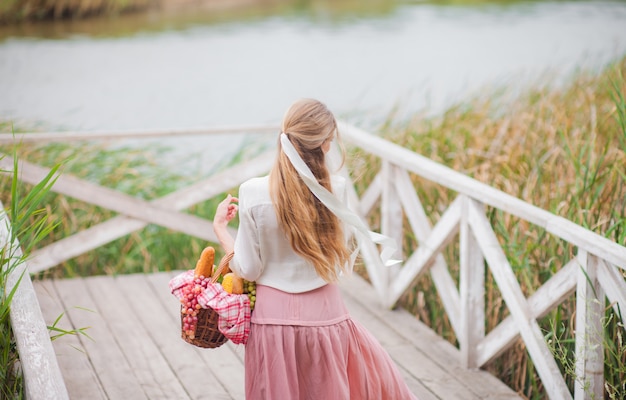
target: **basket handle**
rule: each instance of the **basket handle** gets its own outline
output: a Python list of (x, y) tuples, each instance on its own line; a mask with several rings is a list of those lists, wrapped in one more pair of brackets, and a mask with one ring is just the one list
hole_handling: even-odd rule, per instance
[(229, 263), (232, 259), (235, 253), (231, 251), (231, 252), (227, 254), (221, 259), (219, 264), (215, 271), (214, 272), (211, 278), (211, 283), (215, 283), (219, 277), (228, 267)]

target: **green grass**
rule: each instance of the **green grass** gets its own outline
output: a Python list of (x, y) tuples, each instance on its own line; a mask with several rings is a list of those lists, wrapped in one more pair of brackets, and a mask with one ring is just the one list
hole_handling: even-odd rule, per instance
[[(57, 167), (52, 168), (49, 174), (39, 183), (31, 187), (29, 191), (24, 193), (19, 190), (20, 186), (18, 178), (17, 158), (14, 158), (13, 173), (5, 173), (11, 177), (10, 186), (5, 189), (12, 195), (7, 210), (0, 210), (0, 213), (6, 213), (10, 222), (5, 228), (9, 229), (10, 235), (0, 249), (0, 325), (0, 398), (7, 399), (24, 398), (24, 388), (16, 345), (10, 322), (10, 311), (12, 300), (24, 276), (23, 272), (16, 281), (8, 278), (23, 264), (30, 251), (49, 234), (53, 227), (48, 221), (45, 213), (40, 207), (56, 176)], [(9, 291), (8, 282), (14, 281), (13, 287)]]

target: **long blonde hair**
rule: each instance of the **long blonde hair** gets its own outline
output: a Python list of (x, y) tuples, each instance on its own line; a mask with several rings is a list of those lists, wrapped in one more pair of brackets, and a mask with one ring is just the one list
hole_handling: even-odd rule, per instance
[[(294, 251), (310, 262), (315, 268), (319, 276), (328, 282), (337, 281), (338, 270), (344, 270), (350, 256), (344, 237), (341, 221), (311, 193), (282, 150), (279, 138), (277, 159), (270, 173), (270, 190), (279, 225), (286, 235)], [(332, 192), (329, 170), (325, 163), (325, 154), (322, 147), (338, 136), (337, 124), (333, 115), (322, 102), (311, 99), (302, 99), (295, 102), (287, 111), (283, 119), (282, 129), (321, 185)]]

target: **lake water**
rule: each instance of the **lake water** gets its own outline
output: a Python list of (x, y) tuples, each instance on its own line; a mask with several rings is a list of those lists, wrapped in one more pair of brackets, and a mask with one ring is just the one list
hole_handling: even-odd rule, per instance
[[(74, 22), (43, 23), (0, 28), (0, 118), (42, 130), (82, 130), (161, 129), (278, 122), (290, 103), (301, 96), (322, 99), (339, 117), (373, 128), (396, 107), (401, 115), (426, 110), (437, 112), (480, 91), (505, 84), (512, 91), (538, 80), (559, 82), (578, 69), (598, 69), (626, 54), (626, 1), (522, 2), (475, 2), (471, 4), (379, 1), (315, 2), (281, 2), (241, 10), (176, 13), (156, 13)], [(243, 139), (221, 139), (229, 147), (241, 146)], [(216, 138), (204, 145), (224, 151)], [(177, 146), (188, 146), (192, 142), (182, 140)]]

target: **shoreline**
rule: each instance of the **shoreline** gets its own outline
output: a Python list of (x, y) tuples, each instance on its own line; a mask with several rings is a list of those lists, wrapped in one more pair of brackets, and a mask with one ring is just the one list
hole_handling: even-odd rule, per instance
[(31, 23), (66, 20), (83, 20), (94, 19), (113, 15), (130, 14), (139, 14), (149, 12), (163, 12), (167, 13), (178, 12), (199, 11), (203, 12), (236, 10), (252, 6), (278, 4), (285, 0), (131, 0), (127, 2), (122, 0), (96, 0), (92, 1), (76, 0), (63, 3), (54, 2), (34, 9), (26, 0), (11, 0), (0, 6), (0, 26), (6, 26), (17, 25), (21, 23)]

